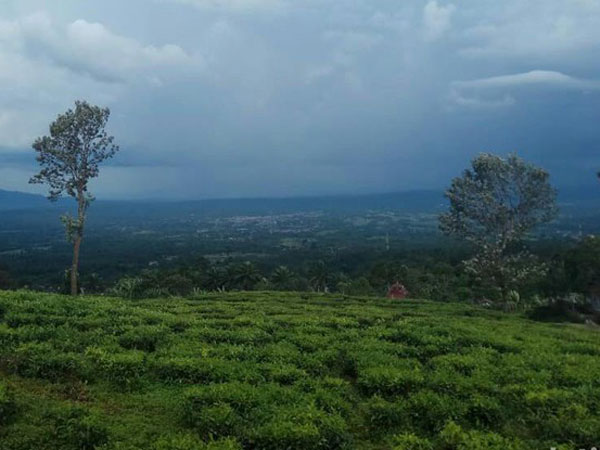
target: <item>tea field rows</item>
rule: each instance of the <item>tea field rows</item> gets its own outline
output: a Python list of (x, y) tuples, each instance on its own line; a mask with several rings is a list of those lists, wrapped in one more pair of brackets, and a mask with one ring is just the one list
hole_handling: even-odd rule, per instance
[(600, 333), (582, 326), (537, 323), (516, 315), (482, 309), (463, 304), (347, 298), (339, 296), (265, 292), (212, 294), (195, 298), (130, 301), (101, 297), (70, 297), (21, 291), (0, 293), (0, 450), (50, 449), (160, 450), (321, 449), (576, 449), (600, 446)]

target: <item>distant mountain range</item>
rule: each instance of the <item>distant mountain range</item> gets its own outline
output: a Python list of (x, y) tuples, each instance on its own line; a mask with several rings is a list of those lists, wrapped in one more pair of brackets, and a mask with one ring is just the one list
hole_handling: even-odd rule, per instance
[[(357, 195), (281, 198), (214, 199), (204, 200), (172, 201), (164, 200), (99, 200), (93, 207), (112, 215), (137, 213), (155, 216), (160, 214), (198, 212), (225, 214), (255, 214), (288, 213), (299, 211), (319, 210), (347, 212), (351, 211), (391, 209), (409, 212), (435, 212), (445, 208), (447, 204), (442, 191), (425, 190), (392, 193)], [(43, 209), (53, 209), (58, 206), (50, 202), (42, 195), (0, 190), (0, 211)], [(559, 190), (559, 201), (562, 206), (571, 207), (575, 206), (595, 209), (596, 204), (600, 211), (600, 185), (597, 190), (567, 189)], [(75, 204), (66, 199), (59, 201), (60, 208), (64, 209), (66, 203), (70, 207)]]
[(51, 206), (49, 201), (44, 197), (40, 195), (11, 191), (0, 190), (0, 211), (40, 208)]
[[(323, 210), (342, 211), (391, 208), (412, 211), (434, 210), (444, 206), (445, 201), (442, 193), (437, 191), (414, 191), (408, 192), (381, 194), (283, 198), (214, 199), (200, 200), (125, 200), (121, 201), (111, 200), (99, 200), (93, 205), (97, 208), (102, 209), (120, 210), (124, 208), (140, 211), (190, 211), (199, 210), (209, 212), (230, 213), (254, 213), (287, 212), (311, 210)], [(0, 211), (19, 210), (28, 210), (41, 208), (48, 209), (56, 206), (40, 195), (19, 192), (0, 190)], [(63, 204), (69, 200), (65, 199), (58, 202)]]

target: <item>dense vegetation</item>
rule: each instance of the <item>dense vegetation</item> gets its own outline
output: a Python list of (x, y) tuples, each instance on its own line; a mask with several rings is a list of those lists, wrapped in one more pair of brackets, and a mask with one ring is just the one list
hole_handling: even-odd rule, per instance
[[(397, 280), (405, 285), (413, 297), (442, 301), (470, 301), (498, 297), (498, 292), (480, 283), (474, 275), (465, 271), (463, 261), (472, 256), (472, 249), (443, 237), (436, 231), (438, 215), (410, 209), (391, 208), (394, 204), (405, 205), (412, 196), (373, 197), (374, 209), (367, 209), (360, 198), (319, 203), (318, 199), (280, 201), (234, 201), (161, 204), (98, 203), (90, 217), (87, 240), (84, 244), (81, 282), (84, 292), (122, 296), (128, 298), (186, 296), (205, 291), (266, 290), (328, 291), (351, 295), (384, 296), (390, 284)], [(69, 292), (68, 271), (72, 252), (56, 217), (63, 210), (60, 202), (55, 209), (4, 212), (0, 227), (0, 289), (28, 288), (56, 292)], [(518, 289), (522, 305), (534, 305), (542, 301), (568, 298), (580, 301), (600, 296), (600, 239), (579, 234), (578, 228), (587, 216), (562, 205), (561, 210), (570, 212), (568, 222), (565, 217), (522, 245), (547, 269), (541, 276), (529, 277)], [(597, 232), (598, 216), (592, 214), (584, 231)], [(596, 211), (586, 205), (585, 211)]]
[(521, 317), (454, 303), (404, 302), (330, 295), (275, 293), (220, 293), (182, 299), (126, 301), (104, 297), (70, 297), (21, 291), (0, 293), (0, 449), (7, 450), (30, 448), (57, 449), (333, 449), (337, 448), (408, 449), (475, 449), (590, 448), (598, 443), (600, 424), (600, 344), (597, 331), (580, 325), (541, 324)]

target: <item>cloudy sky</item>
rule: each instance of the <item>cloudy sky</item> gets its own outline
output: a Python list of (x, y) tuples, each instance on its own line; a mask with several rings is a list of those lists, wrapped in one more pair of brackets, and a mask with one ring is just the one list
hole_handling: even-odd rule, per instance
[(478, 152), (517, 153), (549, 169), (557, 186), (595, 186), (595, 169), (600, 168), (600, 0), (467, 0), (463, 1), (373, 0), (0, 0), (0, 189), (33, 190), (26, 181), (36, 168), (31, 143), (35, 137), (46, 133), (49, 122), (79, 98), (111, 108), (110, 130), (121, 146), (120, 155), (103, 170), (93, 189), (100, 198), (184, 198), (274, 196), (375, 192), (444, 187)]

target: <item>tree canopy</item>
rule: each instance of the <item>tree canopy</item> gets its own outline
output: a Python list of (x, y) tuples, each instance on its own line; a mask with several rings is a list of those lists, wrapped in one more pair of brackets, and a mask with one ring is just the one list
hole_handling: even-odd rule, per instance
[(462, 177), (455, 178), (446, 193), (450, 203), (450, 210), (440, 216), (440, 228), (447, 234), (463, 238), (479, 246), (489, 246), (501, 249), (512, 243), (521, 239), (538, 225), (551, 221), (557, 213), (556, 202), (556, 192), (549, 183), (549, 174), (543, 169), (526, 162), (515, 154), (511, 154), (506, 159), (492, 154), (484, 153), (472, 160), (472, 167), (464, 171)]
[(483, 284), (493, 289), (487, 293), (497, 291), (505, 300), (509, 290), (518, 288), (523, 282), (540, 276), (544, 270), (527, 251), (513, 247), (538, 225), (551, 221), (557, 214), (556, 193), (550, 184), (548, 172), (524, 161), (514, 153), (505, 158), (483, 152), (472, 161), (472, 167), (464, 171), (462, 177), (455, 178), (446, 193), (450, 203), (449, 211), (440, 216), (440, 227), (443, 232), (466, 240), (476, 246), (477, 252), (473, 258), (464, 262), (466, 271)]

